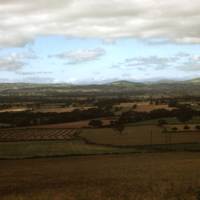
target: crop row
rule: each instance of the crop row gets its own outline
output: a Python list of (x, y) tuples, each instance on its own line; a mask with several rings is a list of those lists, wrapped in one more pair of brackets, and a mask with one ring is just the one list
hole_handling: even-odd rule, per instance
[(1, 129), (0, 132), (0, 141), (17, 141), (42, 140), (61, 140), (72, 139), (73, 136), (76, 131), (77, 130), (71, 129), (32, 129), (26, 128), (28, 129)]

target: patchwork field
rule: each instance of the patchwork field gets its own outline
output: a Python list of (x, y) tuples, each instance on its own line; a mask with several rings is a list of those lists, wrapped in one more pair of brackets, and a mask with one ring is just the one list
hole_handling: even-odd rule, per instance
[(87, 110), (91, 108), (95, 108), (96, 107), (91, 107), (86, 106), (82, 107), (63, 107), (65, 108), (61, 107), (45, 108), (34, 109), (33, 112), (37, 112), (35, 113), (39, 112), (46, 113), (51, 112), (60, 113), (67, 112), (71, 112), (77, 109), (80, 110)]
[(170, 107), (166, 104), (160, 105), (151, 104), (147, 103), (138, 103), (136, 108), (135, 111), (142, 112), (149, 112), (153, 110), (160, 109), (172, 110), (175, 108)]
[(141, 102), (131, 103), (127, 102), (129, 103), (121, 103), (115, 107), (123, 108), (121, 109), (125, 110), (123, 109), (128, 110), (129, 110), (133, 108), (135, 104), (137, 106), (133, 109), (136, 111), (141, 112), (149, 112), (156, 109), (162, 109), (171, 110), (175, 108), (170, 107), (166, 104), (161, 104), (157, 105), (155, 104), (151, 104), (148, 102)]
[(164, 132), (161, 127), (153, 125), (141, 125), (136, 126), (130, 126), (126, 127), (122, 134), (111, 128), (99, 128), (95, 129), (91, 128), (83, 129), (48, 128), (22, 128), (0, 129), (0, 159), (15, 158), (25, 158), (40, 157), (81, 155), (112, 154), (118, 154), (142, 152), (163, 151), (173, 150), (178, 151), (200, 151), (200, 131), (194, 131), (182, 132), (177, 131), (173, 132)]
[(157, 153), (125, 155), (72, 157), (67, 158), (51, 159), (8, 160), (2, 160), (0, 167), (0, 194), (1, 200), (90, 200), (169, 200), (198, 200), (200, 188), (200, 153), (176, 153)]
[(18, 112), (29, 111), (37, 113), (39, 112), (43, 113), (47, 113), (52, 112), (56, 113), (71, 112), (77, 109), (80, 110), (87, 110), (91, 108), (97, 108), (93, 106), (71, 107), (64, 107), (52, 106), (54, 107), (50, 106), (49, 107), (43, 106), (45, 107), (37, 108), (20, 107), (15, 107), (3, 109), (0, 109), (0, 113), (7, 112)]
[(25, 108), (21, 107), (23, 108), (12, 108), (4, 109), (0, 109), (0, 113), (7, 112), (21, 112), (30, 110), (26, 108)]

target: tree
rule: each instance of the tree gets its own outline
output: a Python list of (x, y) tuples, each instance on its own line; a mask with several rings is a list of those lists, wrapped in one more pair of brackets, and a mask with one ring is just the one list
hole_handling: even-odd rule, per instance
[(134, 104), (132, 107), (132, 109), (136, 109), (137, 108), (137, 104)]
[(177, 131), (179, 129), (177, 127), (173, 127), (172, 130), (173, 131)]
[(191, 111), (192, 110), (183, 109), (178, 113), (177, 118), (180, 122), (185, 123), (190, 120), (192, 119), (193, 115)]
[(124, 124), (120, 121), (118, 120), (119, 121), (112, 122), (112, 124), (113, 130), (117, 132), (121, 135), (123, 132), (125, 128)]
[(190, 129), (190, 126), (185, 125), (184, 128), (186, 130)]
[(180, 108), (176, 114), (176, 118), (182, 123), (185, 123), (190, 120), (191, 120), (194, 114), (194, 111), (188, 108), (182, 108), (181, 110)]
[(162, 127), (163, 125), (167, 124), (166, 120), (162, 119), (159, 119), (158, 122), (158, 126)]
[(100, 120), (92, 120), (89, 122), (89, 126), (91, 126), (97, 128), (102, 126), (102, 121)]
[(177, 107), (178, 105), (178, 103), (176, 99), (170, 99), (168, 103), (168, 106), (171, 107)]
[(200, 130), (200, 125), (197, 125), (194, 127), (198, 130)]

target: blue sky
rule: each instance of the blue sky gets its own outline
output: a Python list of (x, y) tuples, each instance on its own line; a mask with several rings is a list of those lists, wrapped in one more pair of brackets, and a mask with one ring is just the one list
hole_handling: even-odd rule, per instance
[[(51, 0), (42, 1), (38, 0), (34, 3), (30, 4), (23, 0), (16, 2), (8, 0), (8, 4), (0, 2), (0, 10), (4, 10), (8, 16), (0, 19), (0, 31), (3, 35), (0, 39), (0, 82), (24, 82), (47, 83), (69, 83), (78, 84), (101, 83), (119, 80), (140, 81), (155, 81), (163, 79), (176, 80), (195, 78), (200, 76), (200, 58), (199, 19), (200, 15), (197, 9), (198, 1), (185, 1), (185, 5), (178, 1), (176, 2), (177, 10), (173, 10), (174, 2), (170, 0), (166, 3), (151, 0), (147, 2), (146, 0), (139, 1), (133, 0), (124, 1), (112, 0), (113, 4), (117, 8), (113, 11), (111, 4), (104, 1), (94, 1), (86, 0), (84, 5), (78, 1), (66, 1), (62, 0), (61, 3)], [(158, 20), (155, 19), (156, 15), (160, 17)], [(158, 12), (161, 8), (162, 13)], [(39, 13), (38, 8), (42, 10)]]

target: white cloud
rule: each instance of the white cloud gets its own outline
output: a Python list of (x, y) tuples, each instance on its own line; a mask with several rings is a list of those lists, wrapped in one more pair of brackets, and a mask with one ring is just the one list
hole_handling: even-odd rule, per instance
[(172, 64), (174, 63), (172, 62), (176, 62), (176, 58), (174, 57), (164, 57), (154, 56), (151, 56), (147, 57), (139, 57), (128, 59), (125, 60), (125, 66), (128, 67), (155, 67), (156, 69), (160, 69), (168, 67)]
[(162, 0), (128, 0), (124, 1), (120, 0), (86, 0), (82, 1), (76, 0), (36, 0), (32, 1), (22, 0), (0, 0), (0, 46), (3, 47), (23, 45), (32, 40), (39, 35), (63, 35), (67, 37), (97, 37), (102, 38), (108, 41), (121, 37), (150, 38), (162, 38), (176, 42), (196, 43), (200, 43), (200, 0), (170, 0), (166, 1)]
[(200, 56), (198, 55), (192, 55), (187, 53), (181, 52), (180, 53), (170, 56), (166, 57), (156, 56), (136, 57), (134, 57), (127, 59), (123, 62), (113, 65), (112, 68), (116, 68), (127, 69), (134, 68), (141, 71), (148, 70), (148, 69), (153, 70), (164, 70), (167, 68), (175, 68), (180, 70), (189, 72), (190, 71), (200, 71)]
[(14, 55), (9, 55), (9, 56), (1, 58), (0, 59), (0, 70), (10, 71), (14, 71), (19, 69), (23, 67), (25, 64), (25, 62), (24, 62), (20, 59)]
[(0, 58), (0, 70), (9, 71), (16, 71), (22, 68), (27, 64), (27, 60), (34, 59), (36, 59), (37, 58), (35, 54), (31, 51), (30, 52), (16, 53), (12, 53), (8, 55), (2, 56)]
[(66, 59), (68, 60), (68, 64), (76, 64), (91, 61), (95, 60), (99, 58), (105, 54), (105, 50), (101, 48), (96, 48), (94, 49), (82, 49), (74, 51), (70, 51), (63, 53), (51, 56), (49, 57), (56, 57), (62, 59)]
[(35, 72), (31, 71), (32, 72), (22, 71), (17, 71), (16, 74), (24, 76), (35, 75), (43, 75), (52, 74), (52, 72), (39, 71)]
[(47, 77), (35, 76), (26, 76), (28, 77), (24, 77), (24, 78), (19, 80), (19, 81), (15, 80), (12, 82), (18, 82), (33, 83), (55, 83), (55, 79), (51, 77)]

